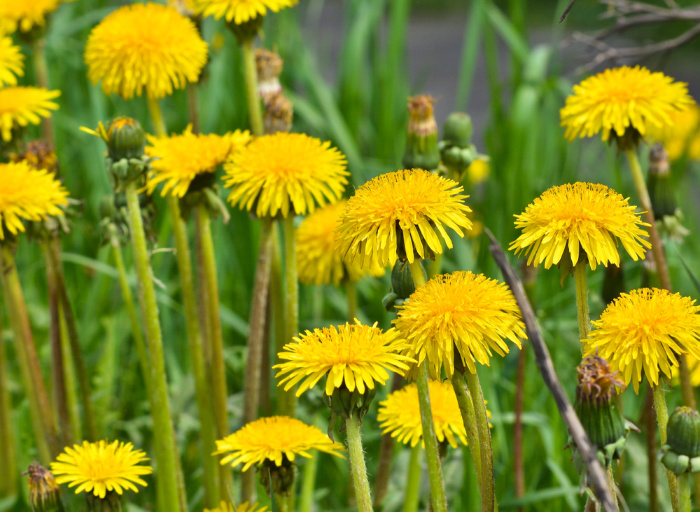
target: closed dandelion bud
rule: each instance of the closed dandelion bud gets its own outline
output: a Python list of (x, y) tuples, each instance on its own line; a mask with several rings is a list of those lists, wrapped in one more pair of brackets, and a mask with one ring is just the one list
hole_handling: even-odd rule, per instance
[(270, 135), (281, 132), (288, 133), (291, 129), (293, 118), (293, 106), (290, 100), (283, 95), (281, 91), (268, 96), (265, 101), (263, 119), (263, 125), (265, 134)]
[(473, 133), (473, 126), (471, 118), (467, 113), (456, 112), (449, 115), (444, 124), (442, 141), (443, 141), (451, 146), (455, 146), (461, 148), (466, 148), (471, 144), (471, 140)]
[(668, 436), (666, 445), (662, 446), (662, 463), (671, 471), (677, 474), (689, 472), (694, 473), (700, 472), (700, 413), (688, 407), (677, 407), (669, 417), (667, 429)]
[(434, 99), (428, 95), (411, 96), (408, 103), (409, 119), (407, 129), (406, 146), (402, 164), (407, 168), (417, 168), (431, 170), (437, 168), (440, 162), (440, 154), (438, 148), (438, 130), (433, 111)]
[(258, 85), (258, 92), (264, 103), (272, 96), (279, 94), (283, 91), (279, 79), (283, 66), (283, 59), (276, 53), (266, 49), (260, 48), (255, 51), (255, 61), (257, 73)]
[(62, 512), (64, 510), (61, 499), (60, 490), (54, 478), (53, 474), (38, 463), (35, 462), (29, 466), (27, 472), (23, 474), (28, 475), (28, 483), (30, 495), (30, 502), (33, 512)]
[[(398, 261), (393, 266), (391, 277), (391, 289), (387, 295), (383, 298), (383, 305), (387, 311), (392, 311), (395, 306), (399, 306), (415, 292), (416, 287), (409, 266), (406, 262)], [(421, 269), (425, 279), (427, 280), (427, 274), (421, 261)]]
[(146, 136), (139, 122), (133, 118), (125, 117), (117, 117), (109, 125), (106, 131), (106, 136), (105, 140), (107, 144), (109, 157), (116, 162), (123, 159), (141, 158), (145, 152)]

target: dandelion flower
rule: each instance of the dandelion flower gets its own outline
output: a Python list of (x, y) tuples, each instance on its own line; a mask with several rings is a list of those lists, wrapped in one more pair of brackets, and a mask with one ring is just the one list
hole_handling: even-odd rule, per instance
[(352, 262), (358, 259), (362, 267), (374, 265), (385, 267), (389, 264), (393, 265), (399, 257), (412, 263), (417, 255), (422, 258), (443, 252), (441, 236), (448, 248), (453, 246), (444, 226), (450, 227), (461, 237), (473, 226), (467, 215), (472, 210), (462, 202), (468, 197), (460, 193), (464, 190), (455, 181), (441, 177), (421, 169), (395, 171), (379, 176), (361, 186), (349, 201), (338, 229), (339, 248), (345, 260)]
[(482, 158), (478, 158), (471, 163), (467, 169), (467, 174), (470, 185), (473, 187), (477, 186), (487, 180), (490, 174), (490, 165), (489, 160)]
[(10, 37), (6, 36), (0, 36), (0, 87), (17, 84), (17, 76), (23, 76), (23, 64), (24, 58), (19, 47), (15, 45)]
[(226, 437), (222, 440), (217, 440), (217, 455), (227, 454), (221, 461), (222, 466), (229, 463), (234, 467), (240, 464), (244, 464), (243, 471), (247, 471), (252, 465), (270, 461), (274, 463), (277, 467), (282, 466), (284, 459), (290, 462), (294, 462), (296, 455), (307, 458), (311, 457), (310, 450), (316, 450), (342, 457), (338, 452), (344, 450), (342, 445), (333, 441), (317, 427), (307, 425), (297, 419), (283, 416), (275, 416), (258, 419), (245, 425), (238, 431)]
[(51, 469), (56, 477), (56, 482), (60, 484), (68, 483), (70, 488), (77, 485), (76, 494), (83, 492), (91, 493), (103, 499), (107, 492), (115, 491), (119, 496), (126, 489), (139, 492), (135, 484), (146, 486), (146, 482), (139, 477), (153, 473), (152, 467), (139, 464), (148, 460), (142, 450), (134, 450), (133, 444), (116, 441), (110, 443), (102, 440), (98, 442), (91, 443), (84, 441), (82, 445), (76, 445), (72, 448), (67, 447), (64, 452), (57, 457), (57, 461), (51, 464)]
[(33, 169), (26, 161), (15, 163), (0, 164), (0, 240), (4, 240), (4, 230), (7, 229), (14, 235), (25, 230), (22, 220), (37, 221), (45, 219), (48, 215), (58, 215), (62, 213), (60, 206), (67, 206), (68, 192), (50, 171)]
[(232, 504), (222, 501), (219, 506), (214, 509), (204, 509), (204, 512), (268, 512), (268, 508), (257, 504), (258, 503), (252, 504), (248, 502), (244, 502), (240, 504), (236, 505), (235, 510)]
[(234, 154), (224, 166), (226, 173), (226, 186), (233, 188), (228, 199), (233, 204), (237, 204), (260, 217), (280, 215), (285, 218), (290, 215), (305, 215), (314, 211), (317, 205), (324, 206), (339, 199), (347, 183), (346, 158), (335, 148), (331, 148), (329, 143), (303, 134), (289, 133), (277, 133), (256, 138), (242, 150)]
[(245, 23), (256, 18), (265, 16), (268, 10), (276, 12), (284, 8), (294, 6), (299, 0), (195, 0), (195, 11), (204, 16), (214, 16), (217, 20), (224, 17), (228, 23), (232, 22), (237, 25)]
[(660, 72), (652, 72), (639, 66), (632, 68), (624, 66), (619, 68), (609, 69), (584, 80), (573, 88), (573, 94), (567, 97), (565, 106), (560, 111), (561, 125), (566, 128), (565, 137), (569, 140), (579, 137), (590, 137), (600, 132), (604, 141), (608, 141), (612, 132), (614, 136), (621, 137), (630, 129), (643, 137), (651, 127), (660, 128), (671, 123), (673, 113), (689, 107), (695, 102), (688, 94), (687, 84), (674, 81)]
[(215, 134), (204, 135), (192, 133), (191, 125), (180, 135), (173, 135), (169, 137), (160, 137), (146, 136), (150, 144), (146, 149), (146, 154), (157, 159), (152, 162), (147, 187), (149, 193), (153, 192), (159, 183), (165, 182), (161, 195), (164, 196), (169, 193), (177, 197), (184, 197), (193, 181), (200, 179), (206, 182), (213, 182), (215, 178), (214, 173), (217, 167), (225, 162), (230, 155), (248, 143), (251, 137), (249, 132), (237, 130), (220, 136)]
[(688, 354), (694, 358), (700, 358), (700, 307), (695, 306), (695, 301), (677, 294), (673, 294), (665, 290), (644, 288), (622, 295), (606, 308), (598, 321), (591, 322), (594, 328), (585, 342), (585, 356), (596, 354), (608, 361), (613, 369), (619, 371), (626, 386), (632, 381), (636, 393), (642, 378), (642, 371), (652, 386), (658, 385), (660, 371), (670, 378), (674, 367), (678, 366), (677, 355)]
[(44, 26), (48, 15), (57, 9), (64, 0), (3, 0), (0, 4), (0, 31), (6, 33), (11, 33), (17, 31), (18, 29), (22, 32), (29, 32), (32, 28)]
[[(378, 420), (384, 434), (389, 434), (403, 444), (409, 444), (414, 448), (422, 439), (423, 430), (420, 411), (417, 384), (413, 383), (390, 394), (387, 399), (379, 403)], [(446, 441), (454, 448), (458, 448), (458, 441), (467, 446), (467, 435), (453, 386), (449, 381), (428, 380), (430, 401), (437, 439), (442, 443)]]
[(6, 142), (12, 141), (12, 130), (21, 127), (25, 127), (30, 124), (38, 125), (41, 121), (41, 117), (50, 117), (51, 111), (58, 109), (58, 105), (52, 100), (61, 95), (59, 90), (50, 91), (46, 89), (37, 87), (12, 87), (0, 88), (0, 129), (2, 133), (2, 139)]
[(515, 226), (524, 232), (508, 248), (518, 254), (523, 250), (528, 256), (527, 264), (537, 266), (542, 262), (546, 268), (559, 263), (564, 255), (575, 267), (583, 250), (593, 271), (601, 263), (606, 267), (609, 262), (619, 266), (620, 258), (617, 247), (620, 242), (635, 262), (638, 258), (644, 259), (646, 250), (651, 245), (643, 238), (649, 235), (641, 228), (647, 226), (635, 212), (636, 206), (630, 206), (626, 198), (603, 185), (578, 182), (550, 188), (527, 207), (524, 213), (516, 216)]
[(671, 123), (665, 126), (661, 129), (650, 129), (647, 137), (650, 141), (663, 143), (671, 161), (675, 161), (685, 156), (689, 159), (696, 161), (700, 160), (700, 107), (694, 105), (689, 108), (682, 111), (671, 114)]
[(409, 349), (406, 341), (400, 338), (398, 333), (394, 328), (384, 332), (374, 324), (373, 326), (360, 325), (359, 322), (314, 330), (301, 334), (285, 347), (277, 356), (284, 362), (272, 367), (280, 370), (275, 377), (281, 378), (279, 385), (288, 390), (303, 380), (296, 393), (298, 397), (306, 390), (314, 387), (322, 377), (326, 376), (325, 393), (330, 396), (335, 389), (344, 385), (351, 393), (356, 389), (363, 395), (366, 389), (374, 390), (375, 382), (384, 384), (388, 378), (387, 370), (402, 373), (408, 369), (412, 359), (398, 353)]
[(182, 89), (190, 82), (197, 82), (200, 73), (207, 60), (207, 45), (202, 39), (194, 23), (188, 18), (178, 13), (175, 9), (154, 3), (136, 3), (121, 7), (102, 20), (89, 35), (84, 56), (88, 69), (88, 78), (96, 85), (101, 79), (103, 92), (108, 95), (115, 93), (128, 100), (135, 95), (140, 96), (145, 92), (149, 98), (161, 98), (171, 94), (174, 89)]
[(398, 307), (398, 315), (393, 324), (407, 340), (409, 347), (404, 353), (417, 360), (419, 367), (427, 358), (430, 377), (439, 380), (442, 366), (450, 379), (454, 374), (455, 358), (458, 353), (462, 363), (472, 374), (476, 372), (474, 361), (489, 366), (492, 350), (502, 356), (510, 350), (504, 339), (508, 339), (520, 348), (519, 338), (526, 338), (518, 305), (512, 293), (506, 285), (483, 275), (462, 271), (437, 276), (415, 291), (403, 305)]

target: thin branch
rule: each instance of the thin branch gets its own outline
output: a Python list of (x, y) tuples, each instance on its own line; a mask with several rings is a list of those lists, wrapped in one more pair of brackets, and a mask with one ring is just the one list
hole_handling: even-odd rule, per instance
[(602, 507), (605, 512), (615, 512), (619, 510), (607, 481), (607, 475), (597, 458), (596, 452), (562, 387), (537, 322), (535, 314), (528, 300), (521, 282), (508, 262), (506, 256), (497, 240), (487, 228), (485, 231), (491, 241), (489, 248), (507, 283), (515, 296), (521, 310), (527, 331), (529, 340), (535, 353), (536, 361), (545, 382), (553, 396), (561, 416), (567, 425), (570, 434), (586, 466), (593, 490)]

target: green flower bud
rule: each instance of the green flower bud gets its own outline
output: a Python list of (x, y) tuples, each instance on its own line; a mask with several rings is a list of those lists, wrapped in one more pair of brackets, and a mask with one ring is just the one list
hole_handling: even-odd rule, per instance
[[(393, 292), (397, 294), (399, 298), (406, 300), (415, 292), (416, 288), (409, 266), (404, 262), (397, 261), (392, 269), (391, 282)], [(424, 278), (427, 279), (427, 274), (421, 262), (421, 268)]]
[(428, 95), (420, 95), (410, 98), (408, 103), (409, 119), (407, 130), (406, 146), (403, 161), (404, 167), (408, 169), (417, 168), (429, 170), (436, 169), (440, 162), (440, 153), (438, 147), (438, 130), (433, 111), (434, 99)]
[(125, 117), (118, 117), (111, 122), (106, 130), (104, 139), (107, 144), (109, 157), (115, 162), (124, 159), (141, 158), (145, 152), (146, 136), (139, 122), (133, 118)]
[(473, 126), (471, 118), (467, 113), (456, 112), (449, 115), (445, 122), (443, 129), (443, 135), (442, 140), (452, 146), (456, 146), (460, 148), (465, 148), (471, 145), (471, 140), (473, 133)]
[(669, 417), (667, 429), (667, 444), (662, 447), (662, 463), (671, 471), (677, 474), (689, 472), (698, 472), (700, 468), (700, 413), (688, 407), (677, 407)]

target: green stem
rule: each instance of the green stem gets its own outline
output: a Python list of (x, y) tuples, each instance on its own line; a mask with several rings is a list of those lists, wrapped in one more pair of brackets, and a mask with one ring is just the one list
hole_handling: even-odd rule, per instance
[(24, 386), (24, 390), (29, 399), (30, 414), (39, 456), (43, 465), (47, 465), (61, 450), (58, 440), (51, 410), (50, 403), (46, 390), (36, 349), (13, 253), (6, 243), (0, 243), (0, 274), (2, 281), (3, 294), (7, 303), (8, 313), (14, 333), (16, 351)]
[[(268, 294), (270, 286), (270, 277), (273, 227), (273, 220), (266, 216), (262, 221), (262, 226), (254, 284), (249, 324), (250, 328), (247, 343), (247, 354), (244, 383), (244, 403), (242, 425), (257, 420), (259, 413), (263, 364), (268, 364), (263, 359), (266, 324)], [(254, 468), (243, 473), (242, 486), (242, 501), (252, 501), (255, 496), (256, 472)]]
[(435, 258), (429, 265), (429, 273), (428, 271), (429, 278), (431, 278), (439, 274), (440, 274), (441, 270), (443, 257), (443, 253), (435, 254)]
[[(37, 38), (32, 44), (32, 50), (34, 67), (36, 84), (41, 88), (49, 89), (48, 76), (48, 68), (45, 51), (46, 42), (44, 38)], [(41, 118), (42, 135), (43, 139), (53, 145), (53, 124), (50, 116), (46, 116)]]
[(150, 378), (152, 386), (151, 409), (154, 431), (159, 434), (154, 437), (156, 458), (159, 470), (159, 479), (164, 491), (164, 506), (166, 510), (185, 512), (180, 503), (180, 490), (178, 484), (179, 462), (175, 448), (164, 360), (161, 328), (153, 281), (153, 276), (147, 247), (138, 195), (138, 182), (132, 181), (126, 185), (126, 194), (129, 224), (135, 265), (139, 286), (139, 299), (150, 356)]
[(680, 512), (691, 512), (692, 507), (691, 504), (691, 483), (692, 477), (690, 473), (685, 473), (678, 476), (679, 490), (679, 508)]
[[(376, 509), (381, 509), (388, 490), (394, 451), (396, 443), (393, 437), (389, 434), (382, 434), (375, 476), (374, 487), (374, 505)], [(400, 375), (394, 372), (390, 389), (392, 393), (402, 388), (404, 383), (404, 378)]]
[(279, 512), (294, 512), (294, 495), (291, 490), (287, 495), (275, 493), (275, 503)]
[(95, 442), (99, 436), (92, 400), (90, 384), (90, 379), (84, 358), (78, 332), (77, 325), (68, 294), (62, 267), (60, 239), (57, 238), (49, 242), (50, 263), (53, 267), (57, 280), (57, 286), (60, 296), (62, 313), (65, 320), (72, 359), (77, 375), (87, 439)]
[(649, 512), (659, 512), (658, 491), (658, 484), (657, 486), (658, 477), (657, 464), (658, 466), (656, 439), (655, 421), (654, 398), (653, 390), (649, 388), (646, 393), (643, 408), (643, 415), (645, 427), (648, 469), (649, 507)]
[(575, 267), (574, 271), (576, 294), (577, 313), (579, 330), (579, 337), (582, 344), (588, 337), (590, 330), (590, 322), (588, 298), (587, 277), (587, 263), (584, 258), (579, 260)]
[[(285, 289), (285, 331), (284, 342), (290, 342), (298, 333), (298, 288), (295, 241), (294, 230), (294, 216), (290, 214), (284, 221), (284, 242), (285, 254), (284, 267)], [(285, 397), (285, 407), (284, 414), (291, 417), (296, 417), (296, 397), (293, 391), (291, 390)]]
[(357, 286), (355, 282), (348, 277), (346, 280), (346, 288), (348, 308), (348, 321), (350, 324), (354, 324), (357, 317), (358, 307)]
[[(9, 387), (9, 377), (7, 367), (7, 360), (4, 340), (0, 338), (0, 451), (3, 455), (3, 461), (0, 465), (0, 495), (8, 497), (15, 496), (18, 491), (18, 478), (19, 472), (17, 468), (17, 464), (13, 431), (11, 399)], [(4, 332), (2, 324), (2, 309), (0, 304), (0, 333)]]
[(150, 115), (156, 136), (163, 136), (167, 135), (166, 126), (163, 117), (161, 108), (157, 98), (153, 98), (148, 95), (147, 101)]
[(482, 511), (493, 512), (496, 506), (491, 438), (485, 402), (482, 390), (477, 373), (472, 373), (467, 369), (465, 376), (474, 407), (479, 438), (482, 476), (481, 483)]
[(479, 436), (474, 405), (465, 387), (464, 376), (455, 371), (451, 380), (453, 385), (467, 435), (468, 445), (471, 453), (480, 490), (482, 485), (481, 458), (481, 453), (479, 440)]
[[(658, 427), (662, 446), (666, 444), (667, 440), (667, 427), (669, 415), (665, 397), (665, 390), (661, 381), (657, 386), (652, 386)], [(666, 470), (667, 478), (671, 497), (673, 512), (679, 512), (679, 493), (678, 480), (673, 472)], [(653, 436), (653, 433), (648, 434)]]
[(402, 512), (418, 512), (420, 493), (422, 448), (420, 443), (417, 443), (411, 450), (409, 462), (405, 495)]
[(352, 416), (345, 421), (350, 462), (353, 481), (356, 495), (356, 499), (359, 512), (372, 512), (373, 508), (372, 506), (371, 495), (361, 438), (360, 423), (359, 418)]
[[(278, 222), (274, 220), (272, 231), (272, 253), (270, 287), (270, 297), (272, 312), (272, 316), (274, 320), (275, 354), (281, 353), (286, 343), (285, 306), (281, 252)], [(276, 411), (278, 415), (286, 415), (288, 410), (292, 409), (291, 405), (295, 399), (294, 390), (284, 391), (283, 387), (277, 387), (277, 396)], [(280, 364), (282, 361), (276, 356), (274, 364)]]
[(189, 83), (187, 87), (187, 93), (189, 117), (189, 120), (192, 126), (192, 131), (195, 135), (200, 133), (200, 120), (197, 93), (197, 83)]
[(263, 124), (261, 103), (258, 91), (256, 62), (255, 64), (254, 38), (250, 38), (242, 43), (246, 90), (248, 108), (251, 130), (254, 136), (259, 136), (263, 135)]
[(314, 451), (310, 459), (307, 460), (302, 471), (301, 497), (300, 498), (299, 508), (300, 512), (311, 512), (313, 508), (314, 498), (315, 483), (318, 466), (318, 462), (319, 456), (318, 452)]

